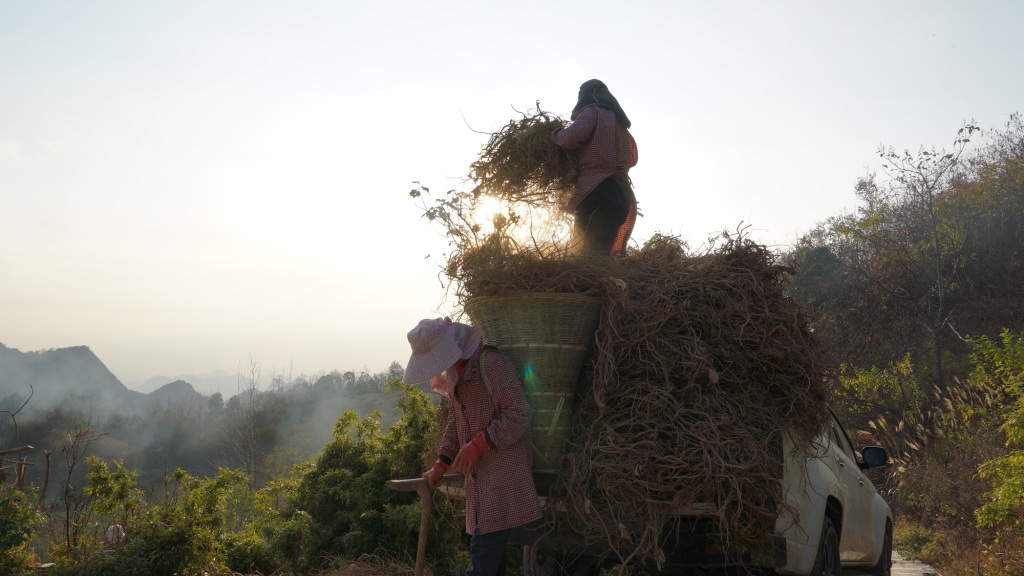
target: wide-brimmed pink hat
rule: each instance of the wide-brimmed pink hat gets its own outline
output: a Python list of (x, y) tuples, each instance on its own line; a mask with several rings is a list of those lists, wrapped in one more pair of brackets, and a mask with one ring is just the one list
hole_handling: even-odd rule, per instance
[(459, 360), (464, 353), (453, 337), (451, 325), (440, 318), (421, 320), (416, 327), (408, 333), (408, 339), (412, 348), (412, 354), (407, 364), (403, 378), (403, 382), (407, 384), (414, 384), (424, 382), (437, 375), (449, 368)]

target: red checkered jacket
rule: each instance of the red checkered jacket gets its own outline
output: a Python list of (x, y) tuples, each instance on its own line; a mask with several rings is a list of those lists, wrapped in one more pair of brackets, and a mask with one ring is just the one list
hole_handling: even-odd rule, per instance
[(509, 358), (491, 349), (484, 357), (485, 367), (491, 391), (487, 390), (480, 373), (479, 362), (481, 352), (477, 352), (468, 362), (448, 403), (448, 420), (438, 456), (451, 462), (466, 443), (484, 429), (494, 447), (481, 453), (475, 464), (474, 471), (466, 477), (464, 485), (466, 496), (466, 531), (470, 534), (483, 534), (516, 527), (540, 518), (542, 514), (532, 475), (533, 453), (529, 442), (531, 411), (513, 363)]

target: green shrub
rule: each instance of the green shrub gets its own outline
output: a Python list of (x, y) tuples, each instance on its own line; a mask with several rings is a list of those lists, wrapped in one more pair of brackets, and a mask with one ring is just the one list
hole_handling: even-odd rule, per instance
[(116, 550), (98, 556), (70, 573), (85, 576), (130, 576), (152, 574), (174, 574), (180, 576), (198, 576), (229, 573), (224, 563), (225, 554), (222, 533), (225, 527), (225, 496), (237, 485), (246, 483), (246, 477), (241, 472), (222, 470), (218, 476), (205, 479), (195, 479), (180, 469), (176, 469), (172, 476), (166, 479), (166, 494), (164, 504), (152, 505), (139, 515), (125, 544)]
[(847, 427), (854, 430), (862, 430), (867, 428), (868, 422), (881, 416), (887, 419), (892, 419), (907, 412), (919, 410), (926, 405), (926, 397), (920, 377), (914, 372), (911, 356), (908, 354), (898, 362), (892, 363), (884, 369), (873, 367), (867, 370), (845, 365), (842, 367), (835, 392), (835, 403), (834, 410)]
[(969, 339), (974, 351), (970, 358), (975, 367), (968, 380), (954, 380), (937, 393), (926, 410), (904, 414), (897, 424), (885, 426), (883, 421), (875, 429), (894, 449), (899, 481), (895, 499), (890, 502), (898, 517), (895, 534), (898, 548), (946, 573), (997, 574), (1020, 573), (1024, 562), (1024, 522), (1020, 521), (1024, 505), (1024, 430), (1017, 427), (1023, 418), (1024, 339), (1005, 332), (997, 342), (984, 337)]
[(921, 525), (908, 521), (896, 523), (893, 533), (894, 546), (902, 551), (907, 556), (915, 559), (921, 557), (922, 551), (934, 541), (934, 537), (931, 531)]
[(124, 467), (122, 460), (113, 460), (113, 469), (110, 469), (105, 461), (95, 456), (90, 456), (85, 459), (89, 467), (86, 476), (85, 494), (92, 498), (91, 505), (109, 524), (120, 524), (127, 532), (133, 528), (134, 521), (143, 506), (143, 491), (137, 487), (138, 472)]
[(35, 558), (31, 550), (32, 537), (42, 522), (42, 516), (23, 493), (8, 484), (0, 483), (0, 574), (18, 574), (28, 572)]
[[(411, 564), (415, 557), (422, 507), (414, 494), (393, 492), (384, 483), (390, 479), (419, 477), (424, 469), (423, 456), (432, 450), (438, 423), (437, 407), (423, 391), (391, 381), (390, 385), (401, 390), (403, 395), (398, 404), (403, 417), (384, 430), (380, 424), (381, 416), (378, 412), (360, 420), (355, 413), (345, 412), (336, 424), (332, 438), (301, 478), (282, 518), (287, 520), (299, 514), (307, 514), (310, 524), (308, 539), (302, 543), (303, 566), (322, 567), (327, 558), (355, 559), (364, 554), (374, 554), (386, 547), (390, 556)], [(449, 507), (436, 506), (429, 536), (428, 564), (438, 576), (463, 572), (466, 566), (454, 567), (451, 560), (459, 555), (461, 525)]]
[(998, 343), (984, 337), (972, 340), (976, 367), (971, 376), (975, 380), (988, 382), (1008, 400), (1004, 410), (1004, 418), (1000, 429), (1005, 435), (1005, 450), (1003, 454), (984, 463), (979, 470), (980, 477), (991, 482), (991, 489), (985, 496), (985, 503), (977, 509), (976, 515), (979, 526), (998, 528), (1015, 532), (1018, 537), (1024, 536), (1024, 444), (1024, 335), (1016, 335), (1004, 330)]
[[(136, 486), (137, 474), (114, 460), (112, 467), (100, 459), (90, 459), (86, 493), (91, 499), (90, 513), (101, 522), (92, 528), (97, 529), (107, 521), (130, 525), (126, 542), (115, 550), (104, 550), (99, 542), (90, 541), (76, 557), (59, 557), (54, 576), (226, 575), (231, 573), (310, 574), (337, 561), (355, 560), (365, 555), (378, 555), (398, 564), (411, 565), (415, 557), (422, 507), (415, 494), (394, 492), (386, 487), (385, 480), (421, 476), (425, 454), (432, 452), (437, 435), (438, 409), (427, 394), (413, 387), (390, 383), (402, 392), (398, 405), (403, 416), (391, 426), (383, 428), (379, 412), (362, 419), (355, 413), (344, 413), (335, 426), (333, 437), (314, 460), (296, 465), (287, 477), (276, 478), (255, 492), (242, 472), (222, 470), (215, 477), (198, 480), (179, 468), (166, 480), (163, 502), (147, 501)], [(462, 521), (455, 517), (454, 507), (437, 505), (430, 531), (427, 563), (436, 576), (462, 574), (468, 561), (462, 539)], [(444, 497), (434, 495), (440, 505)]]
[(258, 534), (250, 532), (251, 533), (235, 533), (227, 535), (224, 539), (224, 549), (225, 563), (228, 569), (234, 572), (245, 574), (258, 573), (275, 573), (279, 560), (274, 553), (269, 542)]

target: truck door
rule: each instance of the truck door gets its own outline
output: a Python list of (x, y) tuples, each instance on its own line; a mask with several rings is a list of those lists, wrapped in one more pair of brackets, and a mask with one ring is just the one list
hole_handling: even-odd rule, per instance
[(843, 504), (843, 526), (840, 540), (841, 560), (854, 562), (870, 560), (872, 549), (870, 537), (874, 504), (875, 489), (858, 465), (853, 447), (844, 430), (832, 415), (832, 440), (838, 449), (834, 451), (839, 467), (838, 476), (845, 489), (846, 500)]

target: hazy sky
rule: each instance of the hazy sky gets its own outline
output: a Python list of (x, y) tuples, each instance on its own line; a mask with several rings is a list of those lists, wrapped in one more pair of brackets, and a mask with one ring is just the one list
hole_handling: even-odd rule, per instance
[(421, 318), (447, 313), (438, 274), (445, 243), (406, 194), (415, 179), (438, 191), (458, 183), (487, 137), (470, 130), (495, 130), (539, 99), (545, 110), (568, 114), (580, 83), (594, 77), (605, 80), (632, 120), (641, 160), (631, 173), (643, 213), (633, 237), (642, 241), (657, 231), (679, 234), (696, 246), (719, 230), (750, 224), (753, 238), (781, 248), (827, 217), (855, 208), (855, 180), (877, 166), (878, 145), (948, 147), (966, 118), (996, 129), (1024, 105), (1020, 29), (1024, 2), (868, 1), (463, 2), (53, 1), (0, 1), (0, 342), (23, 351), (87, 344), (126, 384), (152, 376), (235, 369), (254, 357), (268, 370), (306, 372), (368, 368), (374, 372), (408, 359), (407, 331)]

